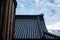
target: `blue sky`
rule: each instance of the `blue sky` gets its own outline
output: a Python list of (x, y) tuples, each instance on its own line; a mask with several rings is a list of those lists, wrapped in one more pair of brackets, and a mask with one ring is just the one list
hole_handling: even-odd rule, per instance
[(60, 30), (60, 0), (17, 0), (17, 4), (18, 2), (16, 10), (16, 15), (40, 15), (42, 12), (44, 15), (45, 23), (48, 30), (50, 32), (49, 30)]

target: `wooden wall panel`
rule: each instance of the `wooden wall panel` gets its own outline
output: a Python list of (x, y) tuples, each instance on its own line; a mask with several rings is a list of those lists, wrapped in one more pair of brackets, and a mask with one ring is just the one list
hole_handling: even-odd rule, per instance
[(2, 0), (2, 6), (0, 10), (0, 14), (1, 12), (0, 17), (0, 39), (3, 40), (12, 40), (13, 28), (14, 24), (14, 20), (16, 7), (16, 0)]

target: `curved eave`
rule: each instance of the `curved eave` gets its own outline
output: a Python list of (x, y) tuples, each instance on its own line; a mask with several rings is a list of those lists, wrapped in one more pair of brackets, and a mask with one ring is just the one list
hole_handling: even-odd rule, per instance
[(60, 39), (60, 36), (55, 35), (48, 32), (44, 32), (43, 36), (47, 39)]

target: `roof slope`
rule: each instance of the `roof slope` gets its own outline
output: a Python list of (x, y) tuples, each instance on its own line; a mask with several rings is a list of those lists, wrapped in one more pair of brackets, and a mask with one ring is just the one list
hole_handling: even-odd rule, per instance
[(15, 22), (15, 26), (14, 33), (15, 31), (14, 36), (16, 38), (41, 38), (43, 35), (43, 31), (48, 32), (45, 26), (44, 19), (43, 20), (43, 15), (16, 15), (15, 18), (16, 16)]

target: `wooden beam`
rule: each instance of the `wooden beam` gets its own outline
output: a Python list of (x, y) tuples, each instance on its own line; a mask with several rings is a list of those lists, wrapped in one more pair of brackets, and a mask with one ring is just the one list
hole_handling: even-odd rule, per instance
[(2, 0), (2, 6), (0, 10), (0, 14), (1, 12), (0, 17), (0, 39), (2, 36), (2, 40), (12, 40), (13, 28), (14, 24), (14, 20), (16, 7), (15, 8), (16, 5), (14, 1), (12, 0)]

